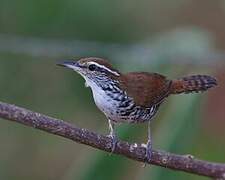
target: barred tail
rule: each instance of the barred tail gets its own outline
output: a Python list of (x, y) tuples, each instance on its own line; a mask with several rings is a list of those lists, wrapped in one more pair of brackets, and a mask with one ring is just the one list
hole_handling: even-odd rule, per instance
[(188, 76), (180, 79), (174, 80), (172, 81), (171, 90), (171, 94), (189, 93), (194, 92), (200, 92), (208, 90), (208, 89), (213, 87), (217, 85), (217, 80), (213, 77), (206, 75), (191, 75), (193, 76)]

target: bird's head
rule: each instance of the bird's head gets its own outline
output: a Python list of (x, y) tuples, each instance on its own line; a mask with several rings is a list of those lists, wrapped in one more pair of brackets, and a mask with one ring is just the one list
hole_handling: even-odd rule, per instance
[(77, 61), (65, 61), (61, 63), (57, 64), (71, 69), (75, 71), (85, 78), (85, 79), (87, 83), (91, 82), (90, 83), (94, 82), (98, 84), (99, 83), (105, 83), (107, 80), (119, 78), (120, 74), (117, 70), (113, 68), (111, 64), (107, 61), (105, 59), (93, 57), (90, 57), (86, 58), (82, 58)]

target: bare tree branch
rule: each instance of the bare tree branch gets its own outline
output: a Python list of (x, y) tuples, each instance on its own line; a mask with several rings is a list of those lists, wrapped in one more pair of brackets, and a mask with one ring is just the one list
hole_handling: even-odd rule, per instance
[[(111, 151), (111, 139), (105, 136), (83, 129), (78, 128), (64, 121), (53, 118), (22, 108), (13, 105), (0, 102), (0, 117), (9, 120), (26, 125), (27, 126), (42, 130), (49, 133), (64, 137), (79, 143), (88, 145), (101, 150), (109, 152)], [(116, 148), (114, 153), (122, 155), (134, 160), (156, 165), (163, 167), (195, 174), (205, 176), (211, 177), (217, 179), (225, 179), (225, 164), (208, 162), (196, 159), (190, 155), (178, 155), (156, 150), (153, 151), (152, 159), (151, 162), (145, 162), (145, 146), (138, 144), (130, 144), (127, 142), (119, 141)]]

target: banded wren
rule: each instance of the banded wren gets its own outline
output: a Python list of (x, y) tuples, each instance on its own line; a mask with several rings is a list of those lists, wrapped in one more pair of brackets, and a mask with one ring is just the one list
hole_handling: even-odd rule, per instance
[(179, 79), (171, 80), (162, 75), (157, 73), (139, 72), (133, 72), (124, 74), (113, 68), (111, 64), (104, 59), (93, 57), (86, 58), (83, 58), (77, 61), (67, 61), (57, 64), (72, 69), (81, 75), (86, 81), (86, 86), (91, 88), (95, 103), (100, 110), (104, 113), (108, 120), (110, 132), (109, 136), (112, 138), (112, 143), (111, 150), (114, 151), (116, 147), (117, 139), (114, 129), (115, 124), (122, 123), (139, 123), (148, 122), (148, 140), (146, 146), (146, 160), (150, 162), (151, 158), (152, 147), (150, 129), (150, 124), (151, 120), (158, 110), (163, 101), (170, 95), (184, 93), (200, 92), (205, 91), (217, 85), (216, 79), (210, 76), (204, 75), (195, 75), (184, 77)]

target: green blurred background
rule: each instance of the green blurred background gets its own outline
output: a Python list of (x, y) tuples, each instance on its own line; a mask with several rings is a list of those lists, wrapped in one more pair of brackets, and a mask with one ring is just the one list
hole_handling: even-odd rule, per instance
[[(225, 0), (172, 0), (168, 1), (158, 0), (114, 0), (63, 0), (0, 0), (0, 101), (11, 103), (70, 122), (79, 127), (86, 128), (104, 134), (108, 133), (107, 120), (94, 104), (90, 89), (84, 89), (84, 80), (78, 75), (55, 65), (58, 60), (90, 56), (107, 57), (118, 68), (123, 72), (134, 71), (153, 71), (161, 73), (173, 78), (191, 74), (205, 73), (217, 77), (219, 81), (219, 87), (214, 89), (207, 93), (175, 96), (171, 97), (161, 107), (152, 125), (153, 133), (153, 144), (154, 148), (181, 154), (190, 154), (202, 159), (218, 162), (225, 162), (225, 66), (224, 61), (225, 39)], [(207, 178), (197, 176), (153, 166), (142, 167), (142, 164), (119, 156), (109, 154), (50, 134), (7, 121), (0, 120), (0, 179), (9, 180), (29, 179), (36, 180), (87, 180), (91, 179), (102, 180), (122, 180), (126, 179), (145, 180), (150, 179), (154, 180), (165, 179), (169, 180), (184, 179), (203, 180)], [(122, 125), (117, 128), (120, 138), (132, 142), (146, 142), (147, 124), (138, 125)]]

